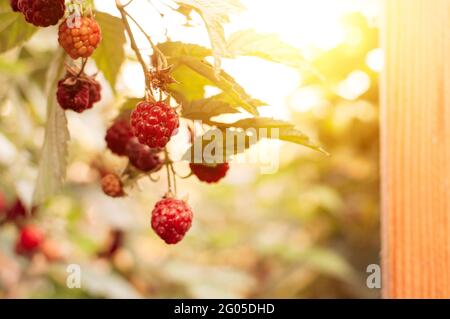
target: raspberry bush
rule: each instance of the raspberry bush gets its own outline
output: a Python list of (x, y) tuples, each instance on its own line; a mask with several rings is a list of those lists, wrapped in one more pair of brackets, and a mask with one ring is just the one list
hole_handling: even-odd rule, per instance
[[(104, 194), (112, 198), (122, 198), (137, 192), (140, 179), (148, 177), (151, 181), (161, 183), (159, 175), (165, 175), (166, 185), (159, 188), (160, 194), (166, 194), (154, 207), (153, 212), (146, 212), (151, 220), (151, 227), (166, 244), (177, 244), (183, 239), (193, 223), (193, 212), (188, 203), (180, 198), (177, 182), (181, 175), (178, 171), (181, 161), (173, 157), (172, 142), (179, 139), (177, 149), (187, 149), (181, 160), (188, 159), (183, 165), (200, 181), (210, 184), (221, 182), (228, 172), (233, 157), (264, 137), (257, 135), (252, 143), (244, 131), (250, 128), (282, 131), (278, 138), (321, 150), (291, 124), (284, 121), (261, 117), (258, 108), (266, 104), (252, 97), (228, 74), (220, 68), (223, 48), (228, 47), (228, 57), (237, 56), (242, 45), (229, 43), (219, 37), (211, 36), (211, 48), (168, 40), (154, 43), (151, 37), (120, 1), (116, 2), (118, 17), (96, 10), (85, 1), (41, 0), (10, 0), (10, 10), (17, 13), (17, 21), (28, 33), (13, 45), (18, 46), (34, 34), (36, 27), (46, 27), (58, 24), (57, 37), (53, 40), (60, 48), (48, 66), (48, 79), (52, 82), (48, 104), (45, 138), (32, 205), (25, 205), (19, 198), (9, 207), (0, 199), (0, 211), (5, 222), (13, 221), (18, 226), (19, 236), (16, 249), (21, 252), (36, 251), (44, 238), (37, 226), (26, 226), (39, 217), (29, 213), (29, 206), (40, 207), (63, 186), (68, 155), (76, 159), (75, 166), (82, 160), (88, 163), (85, 176), (81, 174), (71, 178), (92, 180), (95, 175)], [(66, 115), (71, 119), (74, 115), (66, 111), (72, 111), (88, 118), (94, 111), (105, 115), (104, 123), (113, 123), (105, 130), (104, 141), (109, 152), (89, 155), (89, 160), (78, 158), (76, 150), (68, 152), (69, 138)], [(129, 38), (129, 46), (141, 68), (144, 88), (140, 96), (127, 98), (119, 79), (121, 68), (128, 58), (124, 52)], [(213, 153), (214, 161), (194, 153), (195, 144), (205, 145), (211, 132), (225, 132), (231, 129), (244, 139), (245, 149), (230, 149), (226, 141)], [(183, 1), (174, 1), (182, 6), (177, 11), (193, 10), (202, 14), (211, 34), (223, 34), (223, 26), (216, 22), (225, 20), (201, 6), (188, 5)], [(243, 54), (264, 57), (272, 61), (283, 62), (276, 52), (262, 52), (258, 46)], [(140, 32), (152, 51), (147, 55), (139, 48), (135, 32)], [(231, 123), (215, 120), (223, 114), (238, 114), (241, 119)], [(101, 101), (104, 94), (118, 103), (107, 102), (110, 108), (103, 108)], [(48, 260), (57, 260), (52, 244), (48, 244)], [(206, 97), (207, 86), (217, 88), (221, 93)], [(262, 40), (260, 35), (246, 34), (250, 42)], [(197, 120), (202, 122), (201, 135), (194, 131)], [(184, 131), (193, 132), (187, 136), (175, 136)], [(228, 0), (221, 4), (226, 9), (232, 0)], [(293, 49), (280, 41), (279, 45), (289, 50)], [(120, 247), (114, 247), (114, 253), (106, 254), (111, 258)], [(96, 128), (88, 126), (82, 129), (87, 132)], [(213, 57), (214, 63), (209, 62), (208, 57)], [(234, 42), (242, 37), (235, 36)], [(228, 15), (229, 7), (223, 14)]]

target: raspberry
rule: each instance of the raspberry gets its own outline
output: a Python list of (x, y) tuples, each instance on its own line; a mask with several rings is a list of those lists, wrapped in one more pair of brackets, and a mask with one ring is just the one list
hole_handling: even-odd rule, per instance
[(67, 20), (64, 20), (59, 27), (59, 36), (58, 40), (60, 44), (72, 59), (87, 58), (91, 56), (100, 43), (102, 37), (100, 27), (96, 21), (89, 17), (81, 17), (74, 25), (70, 25)]
[(105, 139), (107, 146), (111, 151), (117, 155), (121, 156), (125, 156), (127, 154), (126, 149), (128, 143), (133, 136), (131, 128), (128, 121), (124, 119), (119, 119), (108, 129), (106, 135)]
[(168, 244), (175, 244), (181, 241), (192, 225), (193, 214), (188, 204), (184, 201), (173, 198), (164, 198), (155, 205), (152, 214), (151, 225), (153, 229), (158, 235), (162, 239)]
[[(36, 26), (46, 27), (57, 24), (60, 19), (64, 16), (65, 10), (65, 5), (64, 0), (17, 0), (17, 8), (24, 14), (26, 21)], [(13, 10), (14, 9), (13, 5), (14, 1), (12, 1)]]
[(90, 84), (90, 103), (94, 104), (95, 103), (99, 102), (101, 99), (101, 85), (95, 80), (93, 80)]
[(10, 0), (10, 4), (12, 9), (14, 12), (18, 12), (20, 11), (18, 7), (18, 1), (20, 0)]
[(163, 163), (158, 153), (159, 150), (152, 149), (145, 145), (139, 143), (138, 138), (134, 138), (129, 141), (127, 146), (126, 151), (131, 164), (135, 167), (141, 171), (146, 172), (153, 172), (157, 171), (162, 168)]
[(7, 219), (11, 221), (16, 221), (20, 219), (25, 219), (27, 216), (27, 210), (24, 205), (20, 199), (17, 199), (9, 209), (8, 208), (7, 215)]
[(164, 148), (172, 136), (176, 134), (179, 126), (179, 121), (177, 113), (168, 105), (162, 102), (151, 103), (143, 101), (139, 103), (131, 115), (131, 126), (134, 134), (138, 139), (140, 143), (148, 146), (151, 148)]
[(20, 234), (18, 240), (16, 244), (16, 251), (20, 253), (30, 253), (36, 251), (41, 245), (44, 238), (44, 234), (40, 229), (33, 225), (28, 225), (21, 229)]
[(223, 163), (212, 166), (202, 164), (198, 164), (190, 163), (190, 167), (193, 174), (197, 176), (200, 181), (208, 183), (216, 183), (226, 176), (229, 169), (229, 163)]
[(5, 212), (7, 209), (7, 204), (4, 194), (0, 192), (0, 214)]
[(58, 82), (57, 99), (61, 107), (66, 110), (72, 110), (76, 112), (81, 113), (86, 110), (92, 108), (93, 104), (101, 99), (100, 93), (101, 87), (99, 83), (93, 79), (84, 78), (79, 78), (68, 75)]
[(120, 176), (114, 175), (116, 174), (109, 173), (102, 178), (101, 183), (103, 192), (107, 195), (114, 198), (121, 197), (124, 195), (122, 182), (119, 177)]

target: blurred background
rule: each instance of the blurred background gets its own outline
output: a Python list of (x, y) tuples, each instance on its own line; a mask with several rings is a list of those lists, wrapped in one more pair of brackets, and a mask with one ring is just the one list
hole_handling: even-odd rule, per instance
[[(150, 229), (150, 215), (153, 205), (166, 191), (164, 175), (157, 184), (145, 178), (123, 199), (111, 199), (102, 193), (95, 164), (101, 161), (111, 167), (119, 167), (122, 161), (105, 150), (104, 133), (119, 109), (121, 98), (128, 96), (141, 96), (144, 83), (139, 64), (131, 58), (123, 67), (118, 83), (117, 92), (113, 93), (104, 80), (103, 100), (91, 111), (81, 114), (67, 113), (71, 137), (66, 185), (59, 195), (34, 211), (35, 223), (45, 230), (51, 241), (46, 255), (30, 259), (16, 254), (14, 247), (18, 229), (9, 223), (0, 226), (0, 298), (91, 298), (95, 297), (116, 298), (377, 298), (380, 291), (366, 288), (367, 265), (379, 263), (378, 80), (383, 64), (383, 55), (378, 46), (379, 4), (377, 0), (286, 0), (272, 1), (242, 0), (248, 10), (234, 17), (226, 27), (227, 34), (242, 29), (253, 28), (262, 33), (275, 33), (283, 40), (299, 49), (316, 72), (299, 72), (290, 68), (248, 57), (223, 61), (223, 66), (250, 94), (270, 104), (262, 109), (262, 115), (292, 121), (322, 144), (331, 157), (291, 144), (282, 144), (279, 170), (274, 174), (262, 175), (258, 167), (233, 163), (226, 180), (215, 186), (199, 183), (195, 177), (178, 181), (179, 192), (188, 196), (195, 215), (193, 227), (182, 243), (174, 247), (165, 245)], [(9, 207), (20, 200), (29, 210), (44, 133), (46, 100), (45, 75), (56, 47), (56, 27), (38, 32), (23, 48), (11, 50), (0, 56), (0, 191)], [(156, 2), (157, 10), (144, 1), (134, 1), (129, 11), (158, 42), (166, 36), (173, 40), (209, 45), (208, 35), (201, 26), (201, 19), (194, 15), (188, 25), (183, 15), (160, 15), (166, 8)], [(79, 264), (82, 268), (82, 289), (66, 288), (67, 264)], [(97, 9), (118, 16), (113, 1), (95, 1)], [(188, 172), (188, 163), (176, 163), (177, 171)], [(144, 53), (148, 50), (144, 38), (138, 42)], [(173, 142), (172, 151), (176, 152), (182, 135)], [(88, 73), (95, 73), (94, 63), (88, 65)]]

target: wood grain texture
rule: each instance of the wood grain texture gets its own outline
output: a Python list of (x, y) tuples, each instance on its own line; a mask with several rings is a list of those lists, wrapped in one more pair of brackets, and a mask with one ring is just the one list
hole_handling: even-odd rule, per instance
[(382, 232), (383, 296), (387, 298), (450, 298), (450, 0), (384, 0), (384, 18), (382, 34), (382, 43), (386, 56), (386, 66), (382, 79), (381, 145), (382, 185)]

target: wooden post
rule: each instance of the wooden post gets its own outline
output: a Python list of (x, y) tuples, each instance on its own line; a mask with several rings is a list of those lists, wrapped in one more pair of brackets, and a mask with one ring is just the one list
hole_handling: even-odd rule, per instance
[(450, 0), (384, 0), (384, 23), (382, 33), (382, 42), (386, 55), (386, 67), (382, 80), (381, 146), (382, 184), (382, 234), (383, 296), (387, 298), (450, 298)]

